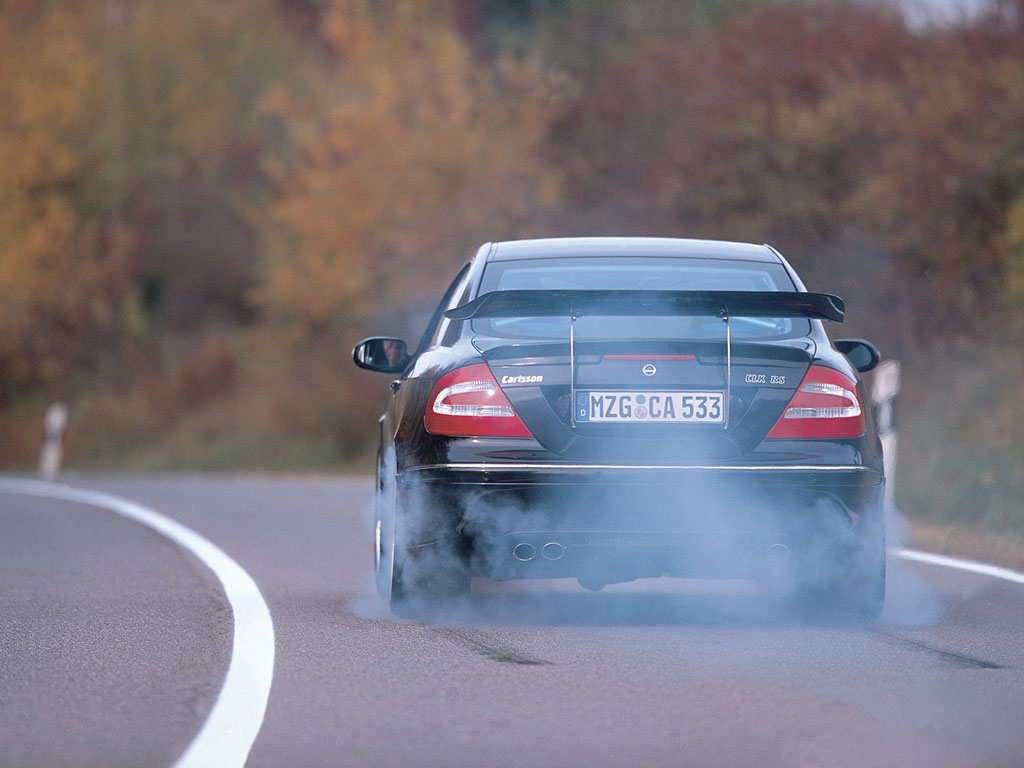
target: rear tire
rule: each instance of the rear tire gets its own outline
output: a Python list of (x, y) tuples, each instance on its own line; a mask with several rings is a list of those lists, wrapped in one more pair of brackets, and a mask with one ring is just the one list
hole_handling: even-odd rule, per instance
[(466, 558), (459, 550), (458, 539), (449, 539), (425, 546), (411, 547), (406, 546), (407, 533), (403, 524), (406, 514), (405, 505), (409, 503), (398, 490), (396, 482), (392, 484), (390, 511), (391, 521), (384, 550), (389, 556), (384, 560), (384, 568), (378, 568), (378, 588), (387, 587), (381, 594), (388, 599), (392, 613), (402, 618), (418, 618), (435, 614), (449, 604), (469, 596), (471, 581)]
[(392, 589), (395, 547), (394, 529), (395, 515), (395, 485), (393, 476), (385, 470), (382, 460), (378, 456), (377, 487), (374, 502), (375, 523), (374, 530), (374, 558), (376, 591), (381, 598), (390, 599)]
[(411, 557), (408, 552), (398, 555), (402, 550), (397, 547), (391, 581), (390, 608), (395, 615), (404, 618), (422, 618), (441, 612), (448, 606), (469, 596), (471, 581), (467, 566), (456, 553), (443, 546), (431, 546), (428, 552)]
[(816, 616), (827, 619), (850, 620), (859, 623), (871, 622), (878, 618), (884, 606), (886, 578), (886, 546), (884, 524), (880, 515), (872, 519), (861, 519), (862, 528), (855, 546), (847, 548), (837, 559), (841, 565), (838, 575), (827, 584), (804, 587), (800, 595), (802, 604)]

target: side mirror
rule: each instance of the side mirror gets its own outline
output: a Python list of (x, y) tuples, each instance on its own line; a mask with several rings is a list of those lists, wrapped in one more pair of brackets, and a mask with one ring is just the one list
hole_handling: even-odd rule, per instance
[(853, 366), (860, 372), (868, 372), (875, 368), (880, 360), (880, 352), (872, 343), (861, 339), (841, 339), (834, 342), (834, 346), (847, 357)]
[(384, 373), (398, 373), (404, 370), (409, 359), (406, 341), (390, 337), (372, 337), (358, 343), (353, 350), (353, 359), (356, 365), (367, 370)]

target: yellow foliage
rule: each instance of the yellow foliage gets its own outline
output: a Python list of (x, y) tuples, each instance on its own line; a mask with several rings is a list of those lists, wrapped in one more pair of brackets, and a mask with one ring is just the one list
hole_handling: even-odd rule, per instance
[(329, 325), (342, 328), (364, 323), (376, 311), (387, 311), (382, 301), (434, 300), (461, 260), (482, 240), (516, 234), (534, 208), (552, 204), (556, 183), (540, 161), (538, 147), (547, 127), (546, 90), (537, 67), (505, 60), (494, 73), (479, 66), (452, 24), (446, 5), (424, 0), (388, 4), (386, 10), (364, 0), (338, 0), (330, 5), (325, 32), (336, 58), (323, 99), (311, 106), (278, 91), (268, 99), (267, 108), (288, 123), (299, 162), (274, 166), (282, 192), (273, 212), (273, 230), (268, 237), (269, 260), (265, 300), (311, 332)]
[(7, 369), (0, 393), (24, 380), (54, 380), (70, 370), (75, 342), (108, 328), (116, 315), (114, 304), (123, 285), (124, 243), (115, 226), (107, 226), (96, 216), (100, 203), (86, 193), (98, 172), (97, 159), (85, 139), (95, 131), (93, 106), (103, 93), (103, 63), (88, 37), (88, 21), (95, 5), (86, 3), (71, 7), (59, 6), (17, 17), (0, 17), (0, 179), (0, 362)]
[(1005, 244), (1008, 255), (1006, 290), (1006, 298), (1008, 305), (1024, 318), (1024, 195), (1016, 199), (1011, 205), (1008, 212), (1005, 236)]

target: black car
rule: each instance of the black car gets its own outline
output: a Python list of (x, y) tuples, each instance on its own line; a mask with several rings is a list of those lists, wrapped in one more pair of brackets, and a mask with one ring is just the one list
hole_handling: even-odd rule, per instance
[(869, 371), (879, 360), (877, 348), (859, 339), (830, 342), (821, 321), (843, 321), (844, 302), (834, 295), (809, 293), (787, 261), (768, 245), (662, 238), (568, 238), (485, 243), (453, 280), (414, 350), (395, 337), (373, 337), (358, 343), (352, 355), (361, 368), (398, 375), (380, 429), (375, 535), (376, 586), (396, 612), (413, 611), (469, 593), (473, 576), (495, 580), (573, 577), (589, 589), (648, 576), (758, 579), (786, 592), (864, 618), (880, 612), (885, 588), (884, 479), (881, 450), (857, 371)]

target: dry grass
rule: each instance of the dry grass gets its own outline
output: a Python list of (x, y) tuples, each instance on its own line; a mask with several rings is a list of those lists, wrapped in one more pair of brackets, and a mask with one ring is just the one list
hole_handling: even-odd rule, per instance
[(990, 531), (938, 525), (913, 520), (909, 520), (907, 540), (910, 547), (940, 554), (944, 554), (1006, 567), (1024, 572), (1024, 536), (1006, 533), (994, 533)]

